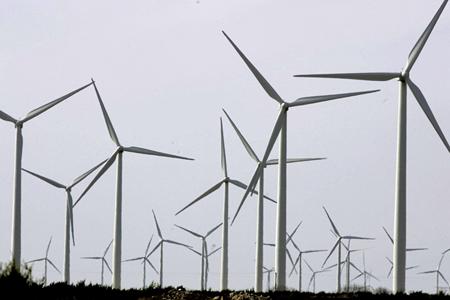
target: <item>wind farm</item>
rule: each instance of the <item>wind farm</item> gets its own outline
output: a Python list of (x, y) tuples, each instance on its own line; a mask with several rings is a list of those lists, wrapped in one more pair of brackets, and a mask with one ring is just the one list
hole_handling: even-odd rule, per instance
[[(7, 4), (12, 7), (5, 22), (5, 50), (1, 50), (4, 64), (0, 102), (0, 111), (16, 117), (87, 84), (93, 78), (108, 116), (122, 146), (136, 145), (195, 160), (168, 159), (126, 153), (123, 157), (122, 180), (121, 288), (141, 288), (143, 284), (143, 261), (126, 263), (122, 260), (143, 256), (152, 234), (154, 238), (148, 253), (155, 247), (159, 236), (152, 209), (155, 213), (163, 237), (188, 245), (200, 253), (200, 240), (174, 226), (178, 225), (203, 235), (223, 221), (223, 186), (177, 215), (179, 211), (223, 178), (219, 118), (223, 119), (223, 138), (228, 176), (248, 185), (257, 168), (223, 110), (230, 116), (261, 161), (271, 141), (272, 147), (266, 161), (280, 159), (280, 136), (274, 132), (280, 104), (270, 97), (222, 32), (226, 33), (277, 92), (283, 102), (289, 103), (297, 98), (380, 90), (376, 92), (288, 109), (286, 157), (325, 158), (321, 161), (286, 165), (286, 228), (294, 228), (303, 221), (292, 240), (284, 233), (285, 245), (295, 261), (300, 251), (327, 250), (302, 256), (316, 272), (320, 270), (335, 241), (325, 207), (341, 235), (372, 237), (372, 241), (351, 240), (351, 249), (366, 249), (361, 251), (351, 253), (351, 263), (379, 279), (370, 281), (370, 287), (393, 289), (393, 273), (387, 278), (393, 260), (393, 245), (382, 227), (394, 237), (398, 100), (398, 82), (293, 78), (295, 74), (347, 73), (402, 71), (409, 53), (445, 1), (381, 1), (376, 4), (365, 1), (345, 0), (338, 4), (292, 3), (231, 4), (195, 3), (174, 4), (142, 3), (126, 7), (120, 3), (104, 16), (99, 4), (74, 5), (47, 3), (35, 11), (30, 4)], [(406, 247), (427, 247), (426, 251), (407, 252), (405, 267), (420, 266), (405, 272), (405, 291), (436, 292), (436, 274), (418, 274), (436, 269), (442, 251), (450, 247), (447, 216), (450, 191), (446, 178), (450, 168), (450, 157), (446, 148), (412, 93), (408, 90), (407, 216)], [(65, 186), (113, 153), (116, 149), (94, 86), (90, 86), (27, 122), (22, 129), (23, 140), (22, 167)], [(78, 258), (101, 254), (114, 236), (117, 158), (73, 208), (75, 245), (71, 244), (70, 282), (100, 283), (100, 262)], [(43, 256), (49, 237), (53, 236), (49, 258), (64, 274), (65, 204), (61, 191), (22, 170), (21, 260), (28, 261)], [(421, 90), (444, 136), (450, 135), (448, 96), (449, 11), (447, 6), (441, 13), (410, 73), (413, 81)], [(246, 190), (232, 187), (229, 191), (228, 290), (253, 289), (255, 285), (255, 269), (258, 195), (250, 193), (231, 224)], [(2, 203), (0, 214), (0, 262), (11, 260), (11, 243), (15, 145), (14, 124), (0, 120), (0, 192)], [(187, 289), (198, 289), (201, 276), (200, 256), (183, 247), (164, 244), (164, 286), (183, 286)], [(208, 289), (220, 290), (222, 243), (221, 227), (207, 238), (209, 256)], [(276, 242), (277, 204), (264, 200), (263, 223), (264, 242)], [(264, 169), (264, 195), (278, 203), (278, 167), (270, 166)], [(316, 291), (336, 292), (336, 269), (316, 275)], [(159, 282), (159, 248), (149, 258), (158, 273), (146, 264), (146, 286)], [(71, 190), (74, 203), (99, 173), (101, 166)], [(265, 246), (262, 265), (276, 270), (276, 250)], [(285, 288), (298, 290), (300, 276), (294, 272), (285, 278)], [(306, 290), (312, 273), (302, 260), (302, 290)], [(48, 283), (62, 281), (64, 277), (51, 267), (47, 271)], [(445, 256), (438, 270), (449, 280), (450, 261)], [(44, 273), (44, 263), (36, 262), (32, 271), (41, 278)], [(111, 274), (105, 266), (103, 285), (113, 285)], [(113, 243), (105, 257), (113, 271)], [(338, 261), (334, 251), (323, 268)], [(86, 24), (76, 19), (80, 12), (86, 12)], [(262, 273), (262, 290), (267, 288), (267, 273)], [(292, 271), (291, 263), (287, 260), (286, 275)], [(352, 268), (350, 280), (360, 274)], [(350, 283), (362, 284), (362, 276)], [(271, 271), (271, 288), (276, 281)], [(440, 276), (439, 286), (446, 285)], [(344, 287), (345, 268), (341, 280)]]

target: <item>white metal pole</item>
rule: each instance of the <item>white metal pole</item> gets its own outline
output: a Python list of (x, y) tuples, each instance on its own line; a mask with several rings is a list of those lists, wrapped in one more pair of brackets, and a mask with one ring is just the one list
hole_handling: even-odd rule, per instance
[(21, 269), (20, 268), (21, 254), (21, 173), (22, 151), (23, 144), (22, 133), (22, 124), (19, 120), (16, 124), (16, 141), (14, 175), (13, 200), (12, 228), (11, 247), (12, 261), (17, 270)]
[(201, 261), (201, 290), (205, 290), (205, 239), (206, 238), (202, 237), (202, 244)]
[[(275, 289), (279, 291), (285, 290), (286, 270), (286, 193), (286, 167), (287, 145), (287, 110), (284, 110), (284, 114), (282, 122), (282, 126), (279, 137), (280, 146), (279, 159), (278, 195), (277, 204), (277, 223), (276, 227), (275, 272)], [(282, 105), (279, 109), (283, 109)]]
[(224, 181), (224, 192), (223, 215), (223, 221), (222, 244), (222, 259), (221, 264), (222, 262), (221, 269), (221, 284), (220, 286), (221, 290), (228, 290), (228, 205), (229, 197), (228, 193), (229, 185), (228, 181)]
[(63, 281), (69, 284), (70, 284), (70, 206), (69, 197), (70, 190), (66, 191), (67, 198), (66, 203), (66, 212), (65, 229), (65, 233), (64, 252), (64, 264), (63, 277)]
[(257, 225), (256, 248), (256, 253), (255, 276), (255, 292), (262, 292), (263, 286), (263, 247), (264, 239), (263, 235), (264, 219), (264, 167), (262, 167), (261, 175), (259, 181), (258, 201), (257, 208)]
[(299, 262), (299, 292), (303, 291), (302, 290), (302, 252), (299, 252), (299, 260), (298, 258)]
[(394, 227), (394, 244), (393, 267), (393, 293), (405, 292), (406, 243), (406, 166), (407, 154), (406, 150), (407, 146), (407, 114), (406, 91), (406, 85), (405, 81), (400, 80), (398, 130), (397, 159), (396, 182), (395, 214)]
[(341, 291), (341, 270), (340, 266), (341, 256), (341, 243), (339, 240), (338, 249), (338, 253), (337, 270), (337, 293), (340, 293)]
[(163, 244), (165, 243), (161, 242), (160, 247), (160, 288), (164, 287), (163, 286)]
[(122, 224), (122, 160), (123, 152), (119, 151), (117, 155), (117, 163), (116, 200), (115, 214), (114, 235), (113, 258), (113, 268), (112, 287), (116, 289), (120, 289), (121, 285), (121, 258)]

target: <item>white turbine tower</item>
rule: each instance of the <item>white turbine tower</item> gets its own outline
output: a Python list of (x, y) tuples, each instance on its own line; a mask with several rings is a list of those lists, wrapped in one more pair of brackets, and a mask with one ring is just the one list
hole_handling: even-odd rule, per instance
[(162, 289), (163, 285), (163, 245), (164, 243), (168, 243), (183, 246), (187, 248), (192, 248), (191, 246), (170, 240), (164, 239), (157, 221), (154, 211), (152, 209), (152, 211), (156, 225), (159, 238), (160, 238), (159, 242), (155, 247), (146, 257), (148, 258), (154, 252), (158, 249), (159, 246), (160, 250), (160, 269), (159, 273), (160, 277), (160, 286)]
[(69, 185), (67, 186), (45, 177), (22, 168), (22, 170), (52, 185), (58, 188), (65, 189), (66, 193), (66, 208), (65, 233), (64, 254), (63, 277), (63, 281), (70, 284), (70, 234), (72, 234), (73, 245), (75, 245), (74, 233), (73, 220), (73, 201), (71, 193), (71, 189), (104, 163), (107, 160), (105, 160), (93, 168), (77, 178)]
[(374, 238), (369, 238), (354, 236), (341, 236), (339, 232), (334, 224), (325, 208), (323, 207), (324, 210), (332, 226), (333, 230), (332, 232), (334, 233), (337, 238), (336, 242), (333, 247), (329, 254), (326, 258), (322, 266), (323, 267), (329, 258), (336, 248), (338, 249), (337, 252), (337, 265), (336, 263), (337, 269), (337, 293), (341, 293), (341, 270), (340, 266), (341, 262), (341, 244), (343, 239), (347, 239), (349, 240), (353, 239), (366, 240), (374, 240)]
[(449, 0), (445, 0), (442, 4), (432, 20), (418, 40), (409, 55), (405, 69), (400, 72), (390, 73), (385, 72), (361, 73), (325, 74), (301, 75), (296, 75), (293, 77), (309, 77), (332, 78), (349, 79), (373, 81), (386, 81), (394, 79), (398, 79), (400, 84), (399, 97), (399, 105), (398, 128), (397, 151), (396, 185), (394, 233), (394, 267), (393, 290), (394, 293), (405, 291), (406, 241), (406, 163), (407, 147), (406, 143), (407, 129), (406, 119), (407, 113), (407, 90), (406, 86), (408, 86), (424, 112), (435, 129), (445, 146), (450, 152), (450, 147), (431, 110), (424, 96), (421, 91), (412, 81), (410, 77), (410, 72), (448, 1)]
[(343, 242), (342, 244), (346, 250), (346, 256), (344, 261), (346, 269), (346, 284), (345, 286), (347, 294), (350, 290), (350, 281), (351, 283), (350, 276), (350, 267), (352, 267), (362, 274), (364, 273), (356, 267), (351, 261), (351, 253), (359, 251), (367, 250), (365, 249), (350, 249), (350, 245), (351, 239), (349, 239), (348, 242), (347, 247)]
[(116, 196), (115, 209), (114, 234), (113, 257), (113, 275), (112, 284), (113, 288), (120, 289), (121, 283), (121, 276), (122, 228), (122, 160), (123, 152), (128, 152), (149, 155), (168, 157), (188, 160), (192, 160), (192, 159), (174, 155), (164, 153), (133, 146), (131, 147), (124, 147), (119, 141), (101, 98), (94, 81), (92, 80), (102, 112), (111, 138), (117, 147), (116, 149), (107, 161), (102, 169), (98, 173), (79, 198), (74, 205), (76, 205), (87, 192), (95, 183), (111, 166), (117, 158)]
[(446, 280), (444, 276), (440, 270), (441, 264), (444, 257), (447, 252), (450, 251), (450, 249), (448, 249), (442, 253), (437, 267), (436, 270), (427, 271), (418, 273), (419, 274), (427, 274), (436, 273), (436, 294), (440, 293), (439, 292), (439, 277), (440, 277), (446, 282), (448, 291), (450, 291), (450, 285), (448, 281)]
[(46, 111), (56, 105), (92, 84), (92, 82), (68, 94), (50, 102), (30, 112), (22, 119), (16, 119), (1, 111), (0, 112), (0, 119), (11, 122), (15, 124), (16, 132), (15, 157), (14, 164), (14, 176), (13, 199), (12, 226), (11, 247), (12, 262), (17, 269), (20, 269), (21, 253), (21, 169), (23, 145), (23, 141), (22, 130), (23, 124)]
[(288, 243), (291, 242), (298, 252), (298, 256), (293, 265), (293, 267), (289, 275), (290, 277), (294, 271), (297, 264), (298, 263), (299, 263), (298, 272), (298, 280), (299, 292), (303, 291), (302, 290), (302, 258), (303, 254), (308, 254), (310, 253), (323, 252), (328, 250), (301, 250), (294, 241), (293, 237), (298, 227), (297, 227), (291, 235), (288, 234)]
[[(208, 282), (209, 264), (209, 256), (210, 256), (217, 252), (222, 248), (220, 247), (219, 247), (214, 250), (210, 253), (209, 254), (207, 248), (207, 244), (205, 241), (205, 246), (204, 255), (205, 259), (204, 274), (204, 290), (207, 290), (208, 286), (207, 284)], [(197, 251), (192, 248), (187, 248), (190, 250), (201, 257), (202, 257), (202, 253), (201, 253)]]
[(148, 263), (157, 274), (159, 274), (155, 267), (153, 265), (147, 257), (150, 246), (152, 241), (153, 235), (152, 236), (150, 239), (146, 248), (144, 256), (125, 260), (123, 261), (126, 262), (133, 261), (142, 260), (143, 270), (143, 289), (147, 288), (146, 287), (146, 264)]
[[(220, 117), (221, 143), (221, 161), (222, 169), (224, 176), (219, 182), (205, 192), (175, 214), (177, 215), (189, 207), (215, 191), (224, 185), (223, 215), (222, 244), (221, 273), (221, 279), (220, 290), (228, 290), (228, 233), (229, 225), (228, 227), (229, 215), (229, 183), (233, 184), (236, 186), (245, 190), (247, 187), (245, 184), (237, 180), (228, 177), (224, 139), (223, 130), (222, 120)], [(263, 196), (267, 199), (272, 200), (265, 196)]]
[(254, 188), (267, 161), (269, 155), (279, 134), (280, 138), (279, 165), (277, 207), (275, 263), (275, 290), (284, 290), (286, 279), (286, 257), (285, 253), (286, 243), (286, 227), (287, 209), (286, 188), (287, 176), (286, 178), (287, 150), (287, 112), (289, 108), (337, 99), (371, 93), (378, 91), (368, 91), (352, 93), (320, 96), (316, 96), (299, 98), (292, 102), (285, 102), (261, 74), (245, 56), (227, 35), (223, 32), (226, 37), (244, 61), (268, 95), (279, 103), (279, 113), (264, 156), (254, 173), (233, 220), (233, 223), (248, 194)]
[[(262, 292), (263, 288), (263, 246), (264, 240), (263, 236), (264, 214), (264, 201), (263, 197), (264, 193), (264, 168), (269, 165), (278, 165), (278, 159), (273, 159), (267, 161), (261, 172), (260, 177), (258, 181), (259, 185), (258, 193), (257, 214), (257, 230), (256, 239), (255, 282), (255, 292)], [(223, 110), (251, 158), (256, 161), (258, 166), (261, 162), (251, 147), (230, 117), (225, 110)], [(322, 160), (326, 158), (297, 158), (295, 159), (287, 159), (286, 163), (304, 162), (309, 161), (318, 160)]]
[(206, 247), (206, 238), (210, 235), (224, 223), (220, 223), (220, 224), (216, 226), (212, 229), (205, 234), (207, 235), (201, 235), (197, 233), (175, 224), (175, 226), (195, 236), (200, 238), (202, 243), (201, 258), (201, 274), (200, 287), (201, 291), (206, 289), (205, 282), (205, 267), (206, 253), (205, 255)]
[(50, 263), (61, 275), (61, 273), (58, 268), (54, 265), (50, 259), (48, 259), (48, 254), (52, 239), (51, 237), (47, 247), (46, 253), (44, 258), (37, 259), (29, 261), (26, 263), (31, 263), (44, 260), (44, 286), (46, 285), (47, 281), (47, 263)]
[(111, 273), (112, 273), (112, 271), (105, 257), (110, 247), (113, 242), (113, 240), (111, 240), (111, 241), (101, 257), (100, 256), (94, 257), (81, 257), (81, 259), (88, 259), (101, 260), (101, 285), (103, 285), (104, 279), (104, 268), (105, 264), (106, 266)]

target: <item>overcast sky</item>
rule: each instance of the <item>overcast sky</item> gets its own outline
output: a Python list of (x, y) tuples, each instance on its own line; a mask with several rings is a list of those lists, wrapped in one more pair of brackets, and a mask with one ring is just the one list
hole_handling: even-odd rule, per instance
[[(344, 0), (331, 1), (138, 1), (129, 2), (91, 1), (5, 1), (1, 3), (0, 50), (0, 110), (16, 118), (23, 118), (31, 110), (95, 80), (121, 143), (194, 158), (189, 161), (125, 153), (123, 175), (123, 259), (142, 256), (151, 235), (155, 246), (158, 238), (151, 210), (155, 211), (164, 237), (191, 245), (199, 252), (201, 241), (178, 229), (174, 223), (203, 234), (221, 222), (223, 190), (218, 191), (175, 217), (177, 211), (222, 179), (220, 156), (220, 119), (226, 110), (259, 156), (263, 154), (278, 111), (278, 104), (266, 94), (237, 53), (222, 34), (223, 29), (287, 102), (305, 96), (380, 89), (379, 93), (289, 109), (288, 115), (288, 157), (328, 157), (324, 161), (301, 163), (288, 166), (288, 231), (303, 221), (294, 239), (302, 249), (330, 249), (336, 241), (322, 206), (326, 208), (341, 234), (374, 237), (375, 241), (352, 242), (352, 248), (365, 248), (366, 268), (381, 281), (370, 280), (371, 285), (392, 288), (392, 277), (386, 279), (390, 266), (386, 256), (392, 259), (392, 245), (383, 230), (383, 225), (393, 236), (398, 92), (398, 81), (370, 82), (293, 78), (294, 74), (341, 72), (399, 72), (405, 67), (407, 56), (443, 1), (378, 1)], [(407, 247), (429, 247), (427, 251), (407, 254), (407, 266), (421, 265), (407, 273), (406, 290), (435, 291), (435, 276), (416, 273), (436, 268), (442, 252), (450, 247), (450, 235), (448, 229), (450, 155), (412, 95), (408, 90)], [(23, 167), (66, 185), (113, 153), (115, 146), (109, 137), (93, 87), (90, 87), (23, 125)], [(115, 170), (112, 166), (74, 209), (76, 247), (72, 248), (72, 281), (100, 282), (100, 261), (80, 260), (81, 256), (100, 256), (113, 237)], [(53, 237), (49, 257), (62, 272), (65, 211), (65, 193), (28, 174), (22, 173), (22, 258), (26, 261), (44, 256), (49, 239)], [(450, 21), (448, 7), (443, 13), (411, 73), (411, 77), (422, 90), (444, 133), (450, 138), (449, 100), (450, 52)], [(250, 289), (254, 283), (256, 196), (247, 200), (230, 232), (229, 289)], [(9, 261), (10, 255), (14, 151), (15, 137), (13, 123), (0, 121), (0, 261)], [(164, 284), (199, 289), (200, 257), (184, 248), (170, 245), (165, 248)], [(227, 120), (223, 119), (229, 177), (248, 183), (255, 166)], [(138, 262), (122, 264), (122, 287), (127, 288), (142, 286), (142, 269)], [(265, 241), (271, 243), (275, 238), (275, 204), (266, 203)], [(210, 258), (209, 287), (219, 290), (220, 252)], [(316, 290), (332, 291), (336, 288), (334, 271), (317, 275)], [(267, 167), (265, 183), (267, 195), (276, 198), (277, 168)], [(244, 191), (230, 187), (230, 216), (234, 215)], [(326, 256), (326, 252), (304, 256), (313, 268), (319, 270)], [(208, 240), (210, 250), (221, 246), (221, 233), (217, 230)], [(274, 248), (265, 248), (264, 266), (274, 267)], [(91, 180), (91, 176), (72, 190), (76, 200)], [(445, 257), (441, 271), (450, 280), (450, 257)], [(352, 254), (352, 262), (362, 269), (362, 251)], [(61, 281), (63, 276), (49, 268), (48, 281)], [(43, 276), (43, 262), (34, 264), (34, 275)], [(307, 287), (311, 272), (304, 267), (303, 287)], [(297, 288), (297, 280), (294, 274), (287, 281), (288, 286)], [(158, 276), (148, 268), (147, 280), (158, 281)], [(154, 253), (150, 258), (157, 268), (160, 253)], [(270, 158), (276, 158), (279, 150), (276, 145)], [(111, 284), (111, 274), (105, 274), (105, 282)], [(111, 264), (112, 250), (106, 257)], [(333, 254), (330, 265), (337, 260)]]

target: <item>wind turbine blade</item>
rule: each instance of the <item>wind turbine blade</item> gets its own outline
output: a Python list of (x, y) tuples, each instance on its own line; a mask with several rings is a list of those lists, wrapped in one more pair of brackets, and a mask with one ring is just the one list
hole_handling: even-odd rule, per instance
[(22, 119), (22, 123), (24, 123), (30, 120), (48, 110), (57, 104), (63, 101), (90, 86), (93, 83), (90, 83), (76, 90), (46, 104), (31, 111)]
[(201, 235), (194, 232), (178, 225), (174, 224), (177, 227), (197, 237), (202, 238), (204, 237), (202, 236)]
[(163, 241), (169, 243), (173, 244), (183, 246), (187, 248), (191, 248), (193, 247), (182, 243), (181, 243), (170, 240), (165, 240)]
[(445, 254), (449, 251), (450, 251), (450, 248), (446, 250), (442, 253), (444, 255)]
[(219, 251), (222, 247), (219, 247), (217, 248), (210, 253), (209, 252), (208, 257)]
[(287, 244), (295, 234), (298, 229), (302, 223), (304, 221), (300, 221), (296, 228), (294, 229), (290, 236), (288, 234), (288, 239), (286, 243)]
[(443, 133), (428, 104), (419, 88), (414, 84), (410, 78), (406, 78), (406, 81), (413, 94), (426, 115), (444, 144), (449, 152), (450, 152), (450, 146), (447, 141)]
[(405, 268), (405, 270), (408, 270), (420, 267), (420, 265), (416, 265), (418, 266), (413, 266)]
[(322, 266), (322, 268), (323, 268), (325, 264), (336, 248), (340, 242), (340, 240), (339, 238), (328, 255), (325, 260)]
[(120, 143), (114, 129), (111, 121), (106, 110), (100, 95), (94, 81), (92, 79), (92, 82), (94, 86), (99, 103), (101, 107), (108, 130), (111, 138), (116, 145), (116, 146), (120, 146)]
[(100, 163), (74, 180), (73, 183), (68, 187), (70, 188), (74, 187), (76, 185), (88, 176), (94, 171), (106, 162), (109, 159), (106, 159)]
[(105, 261), (107, 260), (103, 258), (103, 260), (105, 263), (107, 267), (111, 274), (113, 273), (112, 270), (109, 265), (107, 261)]
[(176, 215), (177, 215), (186, 209), (200, 200), (218, 189), (223, 183), (226, 180), (222, 179), (221, 181), (209, 189), (186, 206), (175, 214)]
[(410, 251), (415, 251), (428, 250), (428, 248), (408, 248), (405, 250), (409, 252)]
[(223, 131), (222, 117), (221, 119), (220, 117), (221, 140), (221, 165), (224, 175), (224, 177), (228, 177), (227, 168), (226, 158), (225, 145)]
[(48, 257), (48, 254), (52, 239), (52, 237), (51, 237), (48, 244), (46, 251), (46, 257)]
[(307, 262), (306, 260), (303, 261), (307, 264), (308, 268), (312, 271), (311, 272), (315, 273), (315, 272)]
[(281, 104), (285, 102), (281, 99), (281, 98), (276, 92), (273, 88), (261, 74), (254, 66), (246, 57), (234, 43), (225, 33), (226, 32), (222, 31), (225, 36), (229, 41), (244, 61), (249, 68), (260, 84), (264, 89), (269, 96)]
[(292, 243), (297, 250), (298, 251), (301, 253), (305, 253), (301, 251), (292, 238), (292, 235), (290, 235), (287, 233), (286, 233), (288, 237), (288, 238), (286, 242), (287, 245), (290, 241)]
[(17, 121), (17, 120), (7, 114), (2, 111), (0, 111), (0, 118), (6, 121), (7, 121), (11, 122), (15, 124)]
[(242, 206), (251, 190), (253, 190), (255, 186), (261, 175), (263, 169), (277, 138), (282, 127), (283, 121), (285, 117), (285, 108), (283, 106), (280, 110), (275, 124), (271, 135), (262, 161), (258, 164), (256, 169), (250, 181), (238, 208), (232, 221), (231, 225), (233, 224)]
[(370, 73), (351, 73), (319, 74), (297, 75), (293, 77), (301, 77), (320, 78), (324, 78), (345, 79), (357, 80), (374, 81), (387, 81), (396, 78), (400, 77), (401, 73), (372, 72)]
[(80, 259), (102, 259), (102, 257), (80, 257)]
[(59, 273), (60, 274), (61, 274), (60, 270), (53, 264), (51, 260), (47, 259), (47, 260)]
[(39, 261), (45, 260), (45, 258), (39, 258), (41, 259), (37, 259), (26, 262), (27, 263), (31, 263)]
[(408, 57), (407, 64), (405, 68), (405, 72), (408, 73), (410, 71), (418, 57), (424, 46), (432, 31), (448, 1), (446, 0), (442, 3), (442, 4), (430, 23), (429, 24), (418, 40), (410, 53)]
[(96, 182), (110, 167), (114, 162), (118, 153), (118, 151), (117, 149), (107, 161), (104, 166), (100, 170), (94, 178), (86, 188), (83, 193), (79, 196), (78, 200), (75, 202), (74, 206), (78, 205), (77, 204), (82, 198), (90, 189)]
[(434, 273), (438, 272), (435, 270), (431, 270), (433, 271), (428, 271), (416, 273), (419, 274), (427, 274)]
[(155, 272), (159, 275), (159, 273), (154, 266), (150, 261), (148, 258), (144, 258), (146, 262), (150, 265)]
[(209, 231), (207, 233), (205, 236), (205, 238), (209, 236), (211, 234), (221, 226), (224, 224), (222, 223), (219, 224)]
[(123, 260), (123, 262), (135, 261), (145, 259), (145, 257), (136, 257), (138, 258), (126, 259), (128, 260)]
[(359, 236), (343, 236), (342, 239), (352, 239), (367, 240), (375, 240), (375, 238), (357, 237)]
[(388, 273), (387, 277), (388, 279), (393, 270), (393, 265), (392, 265)]
[(158, 243), (152, 251), (146, 256), (147, 258), (151, 256), (152, 253), (156, 251), (159, 246), (160, 248), (160, 244), (161, 245), (163, 241), (162, 240), (158, 242)]
[(67, 187), (55, 181), (40, 175), (30, 171), (23, 168), (22, 169), (22, 170), (44, 181), (58, 188), (62, 188), (64, 189)]
[(385, 228), (384, 226), (383, 228), (384, 230), (390, 240), (391, 240), (392, 244), (394, 244), (394, 242), (392, 238), (389, 234)]
[(159, 236), (162, 241), (163, 239), (162, 234), (158, 223), (156, 217), (155, 213), (154, 212), (152, 208), (152, 211), (156, 225), (157, 229), (158, 235)]
[(251, 156), (258, 164), (259, 160), (257, 156), (244, 137), (239, 130), (230, 117), (224, 109), (222, 109), (230, 122), (244, 146), (250, 156)]
[(380, 90), (371, 90), (369, 91), (355, 92), (351, 93), (337, 94), (330, 95), (316, 96), (305, 97), (299, 98), (293, 102), (289, 104), (290, 108), (292, 106), (297, 106), (310, 104), (322, 102), (332, 100), (350, 97), (377, 92)]
[(153, 238), (153, 234), (150, 239), (148, 245), (147, 243), (147, 247), (145, 253), (145, 257), (146, 257), (150, 246)]
[[(325, 158), (294, 158), (292, 159), (287, 159), (286, 162), (288, 163), (305, 162), (309, 161), (322, 160), (327, 159)], [(277, 165), (278, 163), (278, 159), (271, 159), (266, 162), (266, 165)]]
[(67, 208), (69, 212), (70, 225), (71, 229), (73, 245), (75, 246), (74, 229), (74, 224), (73, 207), (73, 201), (70, 190), (68, 192), (67, 190), (68, 204), (67, 202), (68, 207)]
[(328, 218), (331, 224), (335, 234), (339, 237), (340, 237), (340, 235), (336, 227), (330, 217), (326, 209), (324, 208), (326, 207), (323, 207), (324, 211), (325, 211)]
[(24, 119), (22, 119), (23, 124), (24, 123), (33, 118), (41, 114), (56, 105), (75, 94), (84, 89), (92, 84), (93, 83), (90, 83), (68, 94), (50, 102), (28, 113)]
[(362, 273), (358, 275), (351, 280), (351, 282), (355, 280), (365, 274), (363, 273)]
[[(229, 179), (229, 182), (235, 185), (236, 186), (241, 188), (245, 190), (247, 189), (247, 185), (237, 180)], [(276, 203), (276, 201), (267, 196), (263, 195), (263, 199), (264, 198), (274, 203)], [(252, 190), (252, 193), (258, 194), (259, 193), (255, 190)]]
[[(295, 266), (294, 263), (294, 261), (293, 261), (289, 250), (286, 248), (286, 252), (289, 259), (292, 265)], [(295, 273), (297, 274), (298, 273), (295, 269)]]
[(311, 253), (320, 252), (324, 252), (328, 250), (306, 250), (308, 251), (303, 251), (304, 254)]
[(448, 282), (445, 278), (443, 274), (439, 271), (438, 272), (438, 273), (441, 277), (447, 284), (449, 287), (449, 283)]
[(197, 251), (192, 248), (187, 248), (196, 254), (200, 256), (201, 256), (201, 253)]
[(179, 156), (155, 151), (143, 148), (137, 147), (123, 147), (123, 150), (129, 152), (137, 153), (142, 154), (159, 156), (173, 158), (188, 160), (193, 160), (195, 159)]
[(106, 256), (106, 255), (108, 251), (114, 240), (113, 238), (104, 252), (102, 259), (103, 258)]

